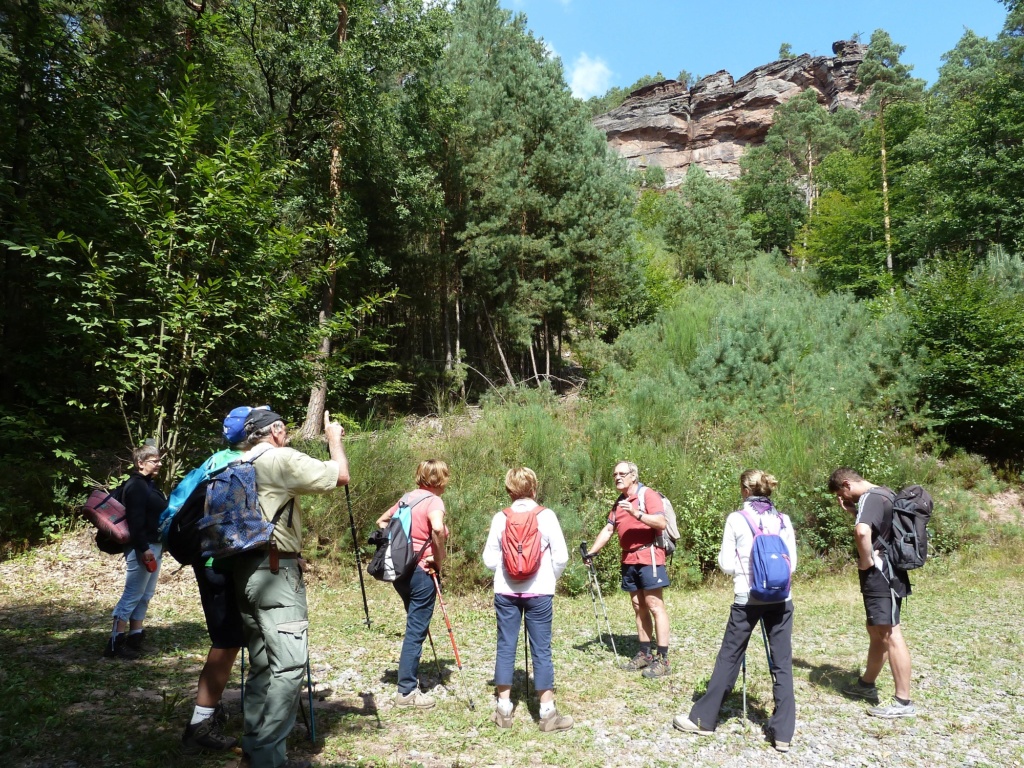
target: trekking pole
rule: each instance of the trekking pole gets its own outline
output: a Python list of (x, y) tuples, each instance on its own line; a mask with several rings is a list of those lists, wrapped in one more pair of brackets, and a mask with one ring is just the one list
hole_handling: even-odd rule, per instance
[(528, 633), (525, 624), (525, 614), (523, 620), (524, 650), (524, 667), (525, 673), (524, 694), (525, 698), (529, 696), (529, 644)]
[(314, 698), (313, 689), (313, 684), (311, 674), (311, 668), (309, 656), (307, 653), (306, 669), (307, 675), (307, 684), (309, 708), (309, 730), (311, 742), (316, 743), (316, 738), (315, 713), (313, 703)]
[(446, 624), (456, 663), (460, 675), (460, 679), (466, 695), (468, 705), (471, 711), (475, 710), (475, 706), (472, 699), (465, 681), (463, 669), (453, 630), (442, 594), (438, 577), (436, 572), (432, 571), (431, 575), (434, 581), (438, 600), (441, 606), (443, 617)]
[(356, 528), (350, 500), (349, 486), (345, 484), (345, 494), (350, 520), (350, 525), (360, 586), (364, 608), (366, 626), (370, 629), (371, 623), (368, 608), (367, 598), (362, 570), (361, 561), (358, 545)]
[(438, 673), (439, 683), (443, 683), (443, 677), (437, 654), (435, 645), (433, 640), (432, 635), (428, 627), (427, 635), (431, 646), (435, 663)]
[(241, 675), (240, 698), (242, 711), (244, 720), (245, 692), (246, 679), (245, 676), (245, 661), (246, 649), (244, 645), (240, 649), (241, 653), (240, 657), (241, 667)]
[(744, 652), (741, 663), (742, 673), (742, 699), (743, 717), (744, 729), (747, 729), (748, 725), (747, 714), (747, 686), (746, 653)]
[(774, 682), (775, 676), (774, 667), (769, 647), (769, 643), (763, 617), (760, 622), (765, 651), (770, 674)]
[[(588, 567), (592, 586), (592, 598), (595, 589), (603, 611), (611, 645), (613, 649), (616, 666), (619, 666), (619, 659), (607, 610), (603, 597), (595, 566), (592, 559), (587, 557), (587, 549), (586, 542), (581, 542), (580, 549), (584, 562)], [(598, 620), (599, 640), (601, 638), (600, 624)], [(595, 618), (597, 618), (596, 607), (595, 603)]]

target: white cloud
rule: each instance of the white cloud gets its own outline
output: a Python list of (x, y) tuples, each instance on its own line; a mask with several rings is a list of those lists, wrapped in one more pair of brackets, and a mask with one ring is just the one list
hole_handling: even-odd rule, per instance
[(593, 58), (582, 52), (572, 65), (569, 85), (574, 96), (583, 99), (587, 99), (593, 96), (601, 95), (607, 91), (611, 81), (612, 72), (605, 62), (599, 58)]

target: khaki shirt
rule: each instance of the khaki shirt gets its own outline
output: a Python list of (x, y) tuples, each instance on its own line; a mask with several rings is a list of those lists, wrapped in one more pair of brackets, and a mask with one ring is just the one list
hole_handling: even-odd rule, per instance
[(291, 499), (295, 498), (293, 510), (284, 509), (275, 526), (274, 538), (280, 551), (297, 553), (301, 551), (302, 539), (302, 511), (298, 496), (303, 494), (324, 493), (334, 490), (337, 486), (339, 466), (335, 461), (322, 461), (290, 448), (278, 448), (268, 443), (260, 443), (243, 456), (244, 460), (254, 460), (258, 499), (265, 519), (271, 522), (276, 513)]

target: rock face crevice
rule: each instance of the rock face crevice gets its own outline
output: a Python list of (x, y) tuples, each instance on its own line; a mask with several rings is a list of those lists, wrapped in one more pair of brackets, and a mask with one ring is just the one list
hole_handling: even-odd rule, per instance
[(703, 78), (690, 89), (678, 81), (668, 80), (652, 84), (633, 92), (621, 106), (594, 119), (593, 124), (606, 135), (609, 145), (634, 167), (661, 166), (665, 171), (667, 184), (671, 187), (680, 183), (690, 165), (696, 164), (715, 178), (735, 179), (740, 176), (739, 160), (748, 147), (763, 142), (772, 123), (775, 108), (808, 89), (815, 90), (819, 103), (833, 111), (839, 108), (860, 108), (866, 96), (856, 93), (856, 73), (868, 46), (852, 41), (834, 42), (832, 57), (804, 55), (759, 66), (736, 81), (724, 70)]

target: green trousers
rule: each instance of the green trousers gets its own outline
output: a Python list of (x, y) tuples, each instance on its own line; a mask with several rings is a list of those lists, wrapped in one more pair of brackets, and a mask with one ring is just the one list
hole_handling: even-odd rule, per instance
[(258, 556), (239, 556), (234, 569), (236, 590), (250, 662), (245, 692), (242, 749), (250, 758), (252, 768), (279, 768), (286, 763), (286, 740), (295, 723), (301, 687), (308, 654), (308, 614), (305, 587), (295, 559), (281, 559), (278, 574), (270, 573), (267, 558)]

